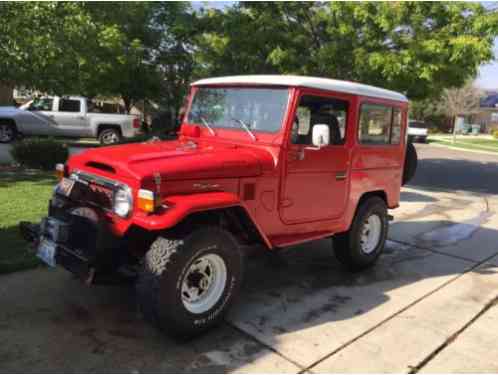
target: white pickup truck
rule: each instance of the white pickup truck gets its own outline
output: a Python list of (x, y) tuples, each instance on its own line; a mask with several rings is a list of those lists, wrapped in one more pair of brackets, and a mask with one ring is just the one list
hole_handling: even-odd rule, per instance
[(120, 114), (111, 114), (101, 113), (98, 107), (87, 98), (78, 96), (67, 96), (61, 97), (56, 96), (38, 98), (28, 102), (19, 108), (11, 107), (0, 107), (0, 143), (10, 143), (20, 135), (32, 135), (97, 138), (101, 144), (110, 144), (118, 142), (123, 138), (130, 138), (140, 133), (141, 121), (137, 116)]

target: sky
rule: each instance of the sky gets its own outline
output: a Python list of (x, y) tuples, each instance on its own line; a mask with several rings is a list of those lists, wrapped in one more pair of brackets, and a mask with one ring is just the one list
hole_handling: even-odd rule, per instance
[(489, 64), (482, 65), (479, 70), (479, 76), (476, 81), (476, 85), (484, 89), (493, 89), (498, 90), (498, 61), (496, 60), (498, 57), (498, 38), (496, 38), (494, 45), (495, 61)]

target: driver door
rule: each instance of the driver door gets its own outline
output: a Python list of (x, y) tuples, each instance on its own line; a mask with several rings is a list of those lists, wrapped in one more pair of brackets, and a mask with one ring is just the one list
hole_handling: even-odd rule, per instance
[[(302, 92), (296, 111), (288, 151), (280, 204), (280, 215), (284, 223), (288, 224), (335, 219), (341, 217), (345, 210), (349, 183), (349, 152), (346, 144), (346, 127), (350, 102), (342, 98), (321, 94)], [(325, 124), (329, 126), (330, 132), (330, 143), (316, 150), (312, 144), (312, 129), (315, 124)]]
[(37, 98), (32, 101), (26, 109), (25, 113), (22, 113), (22, 118), (20, 122), (20, 129), (23, 134), (28, 135), (52, 135), (55, 124), (53, 119), (54, 107), (54, 98)]

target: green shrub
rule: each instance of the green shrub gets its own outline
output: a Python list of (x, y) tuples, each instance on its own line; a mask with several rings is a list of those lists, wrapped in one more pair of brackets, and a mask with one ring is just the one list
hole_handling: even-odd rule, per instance
[(53, 170), (56, 163), (64, 163), (68, 157), (68, 149), (66, 145), (60, 142), (50, 138), (28, 138), (13, 144), (10, 152), (14, 160), (22, 166), (28, 168), (49, 170)]
[(498, 139), (498, 130), (494, 130), (493, 133), (493, 137), (496, 139)]

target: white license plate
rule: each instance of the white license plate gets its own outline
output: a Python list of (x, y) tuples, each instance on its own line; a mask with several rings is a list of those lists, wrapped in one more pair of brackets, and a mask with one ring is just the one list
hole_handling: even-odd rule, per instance
[(52, 267), (56, 266), (55, 256), (56, 252), (56, 245), (55, 243), (45, 239), (42, 239), (39, 244), (38, 247), (37, 253), (37, 257), (41, 259), (43, 262)]
[(58, 193), (67, 197), (69, 197), (74, 186), (75, 182), (76, 181), (68, 178), (63, 178), (60, 182), (58, 187), (57, 190)]

